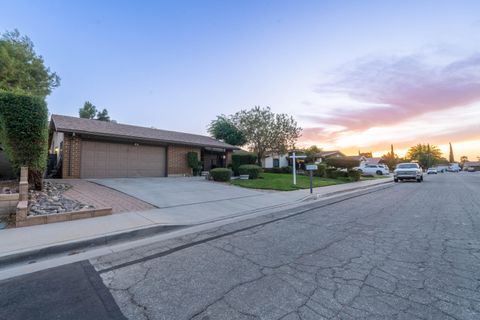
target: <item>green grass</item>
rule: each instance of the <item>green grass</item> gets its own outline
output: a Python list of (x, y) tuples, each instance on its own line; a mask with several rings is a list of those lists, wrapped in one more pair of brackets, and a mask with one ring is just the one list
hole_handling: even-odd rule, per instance
[[(301, 189), (308, 189), (310, 186), (309, 176), (297, 175), (297, 185), (293, 185), (293, 178), (292, 174), (262, 173), (259, 179), (245, 180), (232, 180), (231, 184), (247, 188), (266, 189), (284, 191), (289, 191)], [(320, 187), (351, 182), (350, 178), (344, 178), (334, 179), (313, 177), (313, 187)]]

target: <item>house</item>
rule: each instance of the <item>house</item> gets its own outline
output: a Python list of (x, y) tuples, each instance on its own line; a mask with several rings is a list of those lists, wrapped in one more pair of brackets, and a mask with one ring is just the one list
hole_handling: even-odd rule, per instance
[(49, 130), (49, 151), (51, 155), (55, 155), (57, 164), (63, 178), (102, 178), (188, 176), (192, 174), (192, 170), (187, 163), (187, 153), (196, 152), (200, 161), (202, 161), (204, 170), (209, 170), (214, 167), (224, 167), (231, 162), (231, 152), (239, 148), (206, 136), (109, 122), (58, 115), (52, 115)]
[(463, 163), (463, 170), (467, 171), (470, 168), (474, 168), (469, 170), (480, 171), (480, 161), (467, 161)]
[(289, 162), (288, 159), (289, 155), (288, 153), (284, 154), (279, 154), (274, 153), (266, 155), (261, 161), (263, 169), (264, 168), (280, 168), (289, 166)]
[(314, 162), (316, 163), (320, 163), (324, 161), (326, 160), (324, 159), (335, 157), (345, 157), (345, 154), (344, 154), (338, 150), (333, 150), (329, 151), (322, 151), (314, 155)]

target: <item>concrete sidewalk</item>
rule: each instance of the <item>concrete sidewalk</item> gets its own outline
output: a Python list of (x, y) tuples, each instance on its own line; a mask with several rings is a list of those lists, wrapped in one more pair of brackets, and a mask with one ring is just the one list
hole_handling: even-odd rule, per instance
[(313, 196), (310, 195), (309, 190), (301, 190), (286, 192), (271, 192), (255, 193), (250, 196), (234, 199), (222, 200), (157, 209), (121, 213), (109, 216), (20, 228), (8, 229), (0, 231), (0, 265), (10, 257), (17, 256), (55, 246), (60, 246), (75, 242), (90, 241), (95, 244), (92, 239), (105, 238), (109, 236), (117, 237), (122, 234), (128, 234), (142, 229), (178, 226), (189, 226), (266, 211), (293, 205), (299, 205), (308, 200), (325, 198), (330, 196), (359, 190), (391, 182), (391, 179), (379, 179), (346, 184), (315, 188)]

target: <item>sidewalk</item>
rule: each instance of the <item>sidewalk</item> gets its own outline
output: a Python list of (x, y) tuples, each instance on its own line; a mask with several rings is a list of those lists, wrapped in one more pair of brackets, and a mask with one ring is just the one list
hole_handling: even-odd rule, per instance
[[(142, 211), (133, 211), (95, 218), (64, 222), (20, 228), (8, 229), (0, 231), (0, 264), (11, 256), (16, 256), (55, 246), (59, 246), (74, 242), (85, 241), (112, 236), (116, 236), (153, 228), (158, 232), (163, 228), (167, 229), (176, 226), (190, 226), (274, 209), (303, 203), (304, 201), (324, 198), (338, 194), (359, 190), (391, 182), (391, 179), (378, 179), (354, 183), (315, 188), (311, 196), (308, 190), (301, 190), (286, 192), (267, 192), (257, 195), (236, 199), (224, 200)], [(91, 242), (98, 245), (99, 240)]]

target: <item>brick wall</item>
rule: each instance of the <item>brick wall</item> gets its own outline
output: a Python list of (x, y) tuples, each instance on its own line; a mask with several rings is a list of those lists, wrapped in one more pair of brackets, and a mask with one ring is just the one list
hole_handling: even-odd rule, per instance
[(168, 167), (167, 171), (169, 176), (182, 175), (192, 176), (192, 169), (188, 167), (187, 158), (187, 152), (198, 152), (198, 159), (200, 159), (201, 149), (196, 147), (190, 147), (169, 145), (168, 148), (167, 157)]
[(64, 179), (73, 178), (80, 178), (80, 172), (81, 150), (81, 138), (77, 136), (73, 137), (70, 135), (64, 134), (63, 153), (62, 176)]

